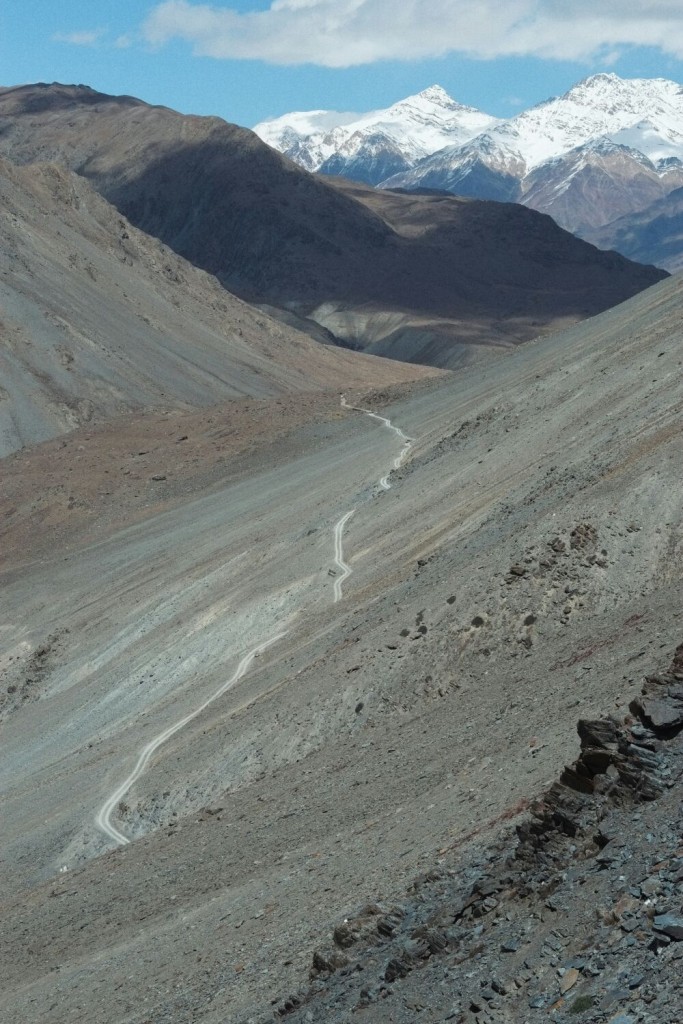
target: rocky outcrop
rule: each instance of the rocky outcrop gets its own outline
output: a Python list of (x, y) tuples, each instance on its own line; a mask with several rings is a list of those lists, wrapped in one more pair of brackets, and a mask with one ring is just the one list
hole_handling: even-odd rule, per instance
[(669, 670), (665, 675), (646, 677), (641, 696), (632, 701), (631, 710), (643, 723), (648, 728), (661, 737), (668, 738), (683, 728), (683, 644), (677, 650)]
[[(683, 958), (683, 916), (679, 888), (683, 875), (683, 853), (679, 846), (683, 818), (677, 786), (681, 776), (683, 645), (679, 646), (667, 673), (648, 677), (628, 719), (579, 719), (580, 756), (531, 807), (516, 827), (516, 840), (503, 834), (485, 849), (440, 862), (416, 881), (400, 905), (371, 904), (336, 925), (330, 945), (313, 953), (309, 988), (276, 1003), (276, 1019), (346, 1021), (346, 1014), (363, 1010), (363, 1020), (409, 1022), (420, 1009), (432, 1011), (429, 1019), (484, 1024), (518, 1021), (607, 1021), (623, 1023), (673, 1021), (683, 993), (680, 974), (669, 966)], [(679, 818), (669, 819), (673, 807)]]

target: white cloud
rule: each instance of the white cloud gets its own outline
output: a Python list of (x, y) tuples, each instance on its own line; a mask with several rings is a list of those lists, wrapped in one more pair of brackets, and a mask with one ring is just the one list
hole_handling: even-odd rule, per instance
[(274, 0), (266, 10), (241, 13), (225, 5), (192, 3), (187, 0), (165, 0), (153, 9), (143, 25), (143, 36), (152, 46), (161, 46), (175, 38), (191, 43), (195, 55), (236, 59), (258, 59), (283, 66), (310, 63), (330, 67), (345, 67), (389, 59), (410, 60), (459, 53), (482, 58), (516, 55), (581, 61), (634, 45), (650, 45), (683, 59), (683, 6), (679, 0), (428, 0)]
[(67, 43), (73, 45), (89, 47), (94, 46), (100, 41), (105, 34), (106, 30), (101, 28), (100, 29), (76, 31), (63, 33), (61, 32), (55, 33), (52, 38), (57, 42)]

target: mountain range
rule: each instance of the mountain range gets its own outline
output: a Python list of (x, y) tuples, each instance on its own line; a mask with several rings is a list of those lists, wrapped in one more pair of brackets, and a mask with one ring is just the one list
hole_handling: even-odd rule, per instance
[(558, 228), (551, 220), (518, 205), (465, 201), (449, 196), (385, 194), (368, 187), (309, 173), (262, 142), (254, 133), (218, 119), (187, 116), (131, 98), (105, 96), (83, 86), (30, 85), (0, 90), (0, 154), (17, 164), (52, 161), (84, 179), (128, 221), (219, 281), (230, 292), (318, 338), (323, 327), (340, 343), (372, 353), (445, 367), (459, 365), (495, 348), (506, 348), (608, 308), (662, 278), (663, 273), (599, 251)]
[[(663, 79), (623, 79), (613, 74), (598, 74), (583, 80), (563, 95), (544, 102), (503, 121), (457, 103), (438, 85), (387, 109), (352, 119), (346, 114), (336, 123), (332, 112), (287, 115), (256, 125), (256, 134), (310, 169), (344, 176), (385, 188), (446, 190), (464, 196), (518, 202), (551, 215), (560, 225), (592, 242), (608, 238), (619, 248), (621, 235), (604, 229), (615, 220), (638, 213), (644, 222), (657, 216), (657, 203), (683, 184), (683, 91), (677, 83)], [(654, 248), (651, 260), (671, 270), (672, 254)]]
[(308, 170), (329, 174), (337, 174), (374, 185), (393, 174), (408, 170), (422, 159), (445, 147), (460, 145), (497, 123), (497, 119), (455, 101), (439, 86), (435, 85), (388, 108), (361, 115), (349, 114), (342, 115), (329, 111), (314, 111), (289, 114), (258, 124), (254, 130), (266, 143), (285, 153)]

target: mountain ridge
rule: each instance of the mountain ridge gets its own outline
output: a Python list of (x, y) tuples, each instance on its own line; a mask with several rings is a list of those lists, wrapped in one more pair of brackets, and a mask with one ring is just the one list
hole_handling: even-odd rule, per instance
[(219, 282), (131, 224), (81, 177), (56, 164), (14, 165), (0, 157), (0, 199), (4, 215), (0, 222), (0, 339), (0, 454), (63, 434), (81, 425), (93, 426), (114, 417), (146, 411), (189, 411), (244, 397), (262, 398), (360, 384), (375, 375), (385, 384), (422, 376), (429, 371), (317, 344), (301, 332), (248, 305), (220, 286)]
[(433, 229), (412, 234), (386, 216), (372, 188), (348, 190), (343, 181), (310, 174), (265, 144), (254, 133), (216, 118), (189, 117), (164, 108), (62, 85), (18, 88), (0, 93), (0, 113), (5, 117), (0, 152), (20, 165), (52, 159), (81, 175), (131, 222), (219, 280), (223, 286), (247, 302), (281, 307), (289, 314), (315, 320), (346, 344), (406, 360), (450, 367), (485, 354), (491, 346), (507, 347), (608, 308), (662, 278), (662, 273), (588, 247), (533, 211), (435, 196), (393, 198), (405, 208), (398, 218), (404, 224), (415, 213)]
[[(373, 145), (393, 146), (406, 168), (446, 145), (465, 141), (498, 120), (489, 115), (453, 100), (441, 86), (433, 85), (419, 93), (401, 100), (387, 108), (362, 115), (343, 115), (336, 121), (334, 111), (299, 112), (258, 123), (253, 130), (264, 142), (285, 153), (308, 170), (350, 176), (349, 169), (354, 166), (359, 167), (370, 158)], [(380, 179), (376, 171), (356, 179), (375, 185)]]
[[(666, 79), (622, 79), (610, 72), (586, 77), (561, 96), (550, 98), (506, 120), (494, 119), (483, 131), (419, 157), (411, 139), (412, 125), (395, 120), (392, 137), (380, 134), (346, 154), (340, 142), (334, 154), (315, 153), (318, 136), (297, 132), (295, 146), (288, 148), (294, 137), (286, 135), (287, 114), (277, 119), (280, 136), (263, 124), (255, 126), (264, 139), (321, 173), (335, 173), (382, 187), (446, 189), (462, 196), (519, 202), (550, 214), (561, 226), (592, 241), (591, 230), (621, 216), (638, 212), (683, 184), (683, 90), (679, 84)], [(618, 146), (621, 165), (613, 170), (600, 164), (599, 151)], [(348, 136), (349, 126), (326, 131), (328, 148)], [(384, 169), (395, 165), (398, 171), (382, 178)], [(578, 162), (587, 169), (576, 181)], [(647, 182), (643, 180), (642, 161), (647, 161)], [(620, 194), (618, 202), (608, 193), (611, 187)], [(377, 111), (372, 116), (377, 124), (385, 112)], [(303, 115), (297, 115), (301, 128), (306, 124)], [(388, 110), (401, 110), (400, 102)], [(333, 114), (325, 112), (328, 125)]]

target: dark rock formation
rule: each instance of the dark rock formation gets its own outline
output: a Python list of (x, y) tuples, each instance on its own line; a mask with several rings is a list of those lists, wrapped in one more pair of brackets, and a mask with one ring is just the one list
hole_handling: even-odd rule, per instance
[[(678, 717), (683, 660), (683, 645), (679, 646), (668, 672), (646, 678), (642, 696), (631, 703), (636, 719), (579, 719), (580, 756), (531, 807), (516, 829), (516, 845), (505, 835), (485, 849), (464, 856), (451, 867), (440, 865), (416, 880), (401, 906), (368, 905), (335, 927), (332, 948), (314, 952), (308, 991), (278, 1002), (276, 1016), (301, 1021), (341, 1021), (362, 1008), (365, 1021), (414, 1021), (416, 1010), (431, 1010), (430, 1020), (456, 1021), (460, 1024), (500, 1024), (517, 1020), (567, 1022), (581, 1020), (656, 1024), (674, 1019), (683, 991), (679, 973), (665, 968), (683, 952), (683, 917), (675, 894), (683, 874), (683, 857), (663, 811), (646, 819), (638, 807), (656, 807), (658, 800), (681, 807), (675, 792), (674, 766), (683, 755)], [(661, 822), (657, 835), (652, 822)]]

